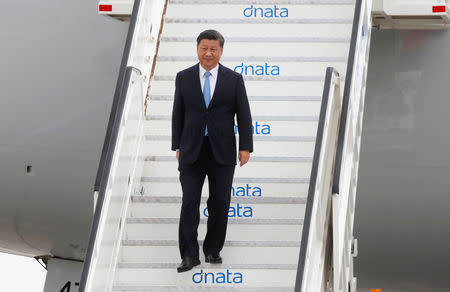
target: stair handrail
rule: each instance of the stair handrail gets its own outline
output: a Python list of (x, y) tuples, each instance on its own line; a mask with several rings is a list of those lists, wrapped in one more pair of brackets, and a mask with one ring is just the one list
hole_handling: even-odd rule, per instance
[(137, 20), (141, 0), (135, 0), (129, 26), (124, 49), (112, 105), (105, 138), (94, 187), (94, 193), (96, 197), (94, 214), (85, 258), (79, 288), (77, 289), (81, 292), (90, 291), (90, 286), (88, 282), (92, 277), (92, 273), (95, 255), (94, 254), (95, 247), (98, 243), (97, 239), (100, 227), (100, 223), (101, 219), (104, 214), (103, 210), (105, 206), (106, 191), (110, 176), (111, 168), (116, 148), (117, 140), (118, 136), (128, 90), (130, 83), (131, 75), (133, 68), (127, 66), (130, 56)]
[(326, 243), (329, 239), (328, 232), (310, 227), (319, 226), (328, 226), (331, 216), (331, 208), (327, 208), (331, 203), (331, 192), (332, 172), (328, 170), (333, 168), (335, 156), (335, 150), (337, 146), (338, 126), (342, 104), (339, 73), (333, 67), (328, 67), (326, 71), (322, 100), (317, 131), (315, 147), (312, 165), (302, 233), (300, 252), (295, 287), (295, 292), (306, 291), (304, 292), (319, 291), (315, 288), (317, 284), (317, 279), (310, 278), (319, 275), (318, 270), (321, 262), (326, 259), (322, 258), (323, 252), (315, 253), (311, 249), (317, 238)]
[(144, 139), (143, 131), (145, 118), (146, 101), (157, 52), (164, 12), (167, 4), (167, 0), (134, 0), (133, 8), (123, 54), (106, 136), (95, 184), (95, 211), (79, 288), (79, 292), (104, 291), (111, 291), (120, 248), (121, 238), (126, 220), (126, 216), (131, 194), (140, 192), (140, 186), (144, 159), (141, 154), (141, 146)]
[[(320, 207), (328, 209), (332, 215), (332, 219), (326, 217), (325, 225), (318, 225), (312, 224), (314, 195), (314, 189), (316, 185), (317, 176), (314, 172), (319, 162), (320, 153), (314, 155), (304, 222), (295, 290), (297, 292), (325, 291), (327, 289), (334, 291), (347, 291), (347, 284), (351, 292), (356, 291), (356, 280), (353, 276), (353, 267), (352, 252), (356, 247), (352, 237), (353, 231), (353, 221), (360, 139), (361, 135), (365, 88), (365, 82), (367, 75), (367, 67), (369, 55), (371, 24), (371, 15), (372, 0), (356, 0), (345, 82), (342, 105), (342, 111), (339, 123), (339, 134), (335, 151), (335, 162), (328, 170), (332, 178), (332, 188), (319, 196), (326, 198), (331, 198), (331, 203)], [(311, 267), (307, 267), (307, 260), (311, 255), (310, 233), (315, 229), (326, 226), (322, 233), (322, 244), (320, 248), (325, 256), (320, 260), (324, 266), (322, 271), (312, 271)], [(317, 151), (319, 140), (320, 128), (318, 128), (316, 144)], [(324, 93), (328, 83), (325, 79)], [(315, 283), (310, 277), (316, 277)], [(337, 196), (345, 192), (345, 196)], [(354, 151), (347, 152), (348, 148)], [(351, 242), (347, 239), (350, 235)], [(316, 286), (311, 288), (311, 283)], [(347, 199), (352, 196), (352, 200)], [(344, 264), (347, 269), (343, 268)], [(322, 274), (321, 278), (318, 274)]]
[(348, 286), (351, 292), (356, 291), (357, 281), (353, 272), (353, 258), (356, 257), (357, 242), (353, 235), (354, 218), (356, 197), (362, 128), (365, 96), (370, 47), (370, 39), (372, 27), (372, 0), (358, 0), (356, 1), (351, 43), (349, 54), (343, 101), (343, 110), (341, 118), (339, 136), (332, 191), (333, 196), (332, 201), (332, 227), (333, 231), (332, 286), (335, 291), (346, 291)]
[(340, 124), (338, 143), (338, 146), (336, 152), (336, 156), (335, 169), (333, 181), (333, 194), (339, 194), (341, 171), (343, 157), (344, 143), (347, 125), (348, 116), (350, 104), (350, 98), (351, 90), (354, 85), (354, 74), (357, 56), (358, 56), (356, 49), (357, 48), (358, 38), (361, 28), (360, 20), (363, 7), (363, 2), (367, 3), (367, 0), (356, 0), (354, 14), (351, 39), (348, 57), (343, 97), (343, 106)]
[[(139, 155), (143, 140), (143, 131), (145, 116), (142, 100), (143, 92), (143, 81), (141, 72), (133, 67), (127, 67), (125, 76), (123, 89), (118, 104), (119, 109), (112, 131), (111, 140), (111, 147), (107, 156), (105, 170), (109, 171), (103, 178), (101, 182), (94, 214), (98, 219), (94, 221), (91, 233), (96, 235), (89, 242), (91, 248), (86, 256), (79, 291), (109, 291), (112, 286), (119, 252), (121, 238), (131, 194), (139, 192), (142, 173), (143, 159)], [(100, 203), (100, 194), (103, 199)]]
[[(123, 110), (123, 108), (119, 108), (118, 104), (119, 102), (120, 96), (126, 83), (125, 76), (131, 49), (131, 47), (137, 20), (137, 16), (141, 0), (135, 0), (128, 30), (125, 46), (119, 71), (119, 75), (116, 83), (116, 87), (110, 114), (100, 160), (94, 185), (94, 192), (99, 192), (99, 191), (103, 176), (109, 174), (109, 172), (105, 170), (107, 163), (108, 149), (115, 149), (110, 147), (111, 143), (116, 142), (112, 138), (113, 134), (114, 124), (117, 120), (117, 114)], [(99, 200), (103, 200), (100, 196)]]

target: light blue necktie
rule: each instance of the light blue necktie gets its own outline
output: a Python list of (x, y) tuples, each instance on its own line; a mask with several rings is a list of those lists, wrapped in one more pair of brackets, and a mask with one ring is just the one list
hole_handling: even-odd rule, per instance
[[(206, 71), (205, 74), (205, 80), (203, 92), (206, 107), (208, 107), (210, 102), (211, 96), (210, 87), (210, 83), (209, 78), (211, 74), (210, 72)], [(207, 125), (206, 124), (205, 132), (205, 136), (208, 135)]]

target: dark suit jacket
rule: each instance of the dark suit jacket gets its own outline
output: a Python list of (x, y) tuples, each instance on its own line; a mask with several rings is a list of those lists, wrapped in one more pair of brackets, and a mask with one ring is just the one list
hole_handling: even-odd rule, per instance
[(180, 149), (180, 163), (191, 164), (195, 162), (201, 149), (206, 123), (208, 124), (208, 134), (212, 150), (217, 163), (227, 165), (236, 165), (236, 141), (234, 125), (234, 118), (236, 114), (239, 136), (239, 150), (248, 150), (253, 153), (252, 126), (252, 119), (243, 79), (241, 75), (219, 64), (216, 86), (208, 108), (206, 106), (201, 88), (199, 76), (199, 63), (191, 67), (179, 72), (176, 77), (176, 85), (172, 116), (172, 150)]

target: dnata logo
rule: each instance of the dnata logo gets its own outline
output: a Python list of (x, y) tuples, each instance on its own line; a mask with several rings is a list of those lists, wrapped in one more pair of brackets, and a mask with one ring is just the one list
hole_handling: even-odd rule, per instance
[(279, 66), (275, 65), (272, 66), (267, 63), (264, 63), (264, 65), (246, 65), (243, 63), (239, 64), (241, 65), (235, 66), (234, 71), (243, 75), (260, 76), (279, 76), (280, 74), (280, 70)]
[(288, 16), (288, 8), (280, 7), (276, 5), (274, 5), (272, 9), (272, 7), (260, 8), (262, 7), (254, 7), (252, 4), (251, 6), (244, 9), (243, 11), (243, 15), (248, 18), (253, 17), (258, 18), (256, 17), (265, 18), (287, 18)]
[(255, 186), (253, 187), (248, 184), (244, 185), (246, 186), (242, 186), (232, 187), (232, 196), (237, 197), (260, 197), (262, 196), (262, 192), (261, 187)]
[(238, 272), (234, 273), (227, 269), (226, 272), (219, 272), (215, 273), (209, 272), (205, 272), (201, 268), (200, 272), (194, 273), (192, 277), (192, 281), (196, 284), (204, 283), (205, 284), (242, 284), (243, 282), (243, 274)]
[[(252, 126), (252, 134), (261, 135), (269, 135), (271, 134), (271, 130), (270, 125), (266, 124), (260, 124), (257, 122), (253, 125)], [(239, 133), (238, 132), (238, 127), (239, 126), (235, 125), (235, 134)]]
[[(245, 206), (239, 204), (239, 203), (235, 206), (230, 206), (229, 208), (228, 217), (230, 218), (234, 218), (238, 217), (239, 218), (248, 218), (253, 217), (253, 211), (252, 207), (249, 206)], [(206, 206), (203, 211), (203, 215), (206, 217), (208, 217), (208, 209)]]

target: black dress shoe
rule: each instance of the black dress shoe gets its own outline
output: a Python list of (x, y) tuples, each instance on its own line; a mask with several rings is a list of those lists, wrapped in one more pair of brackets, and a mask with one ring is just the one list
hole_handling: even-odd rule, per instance
[(220, 264), (222, 263), (222, 259), (220, 255), (218, 254), (207, 254), (209, 255), (205, 255), (205, 260), (207, 263), (216, 264)]
[(177, 268), (178, 273), (184, 272), (190, 270), (201, 263), (199, 259), (194, 259), (190, 257), (185, 257)]

